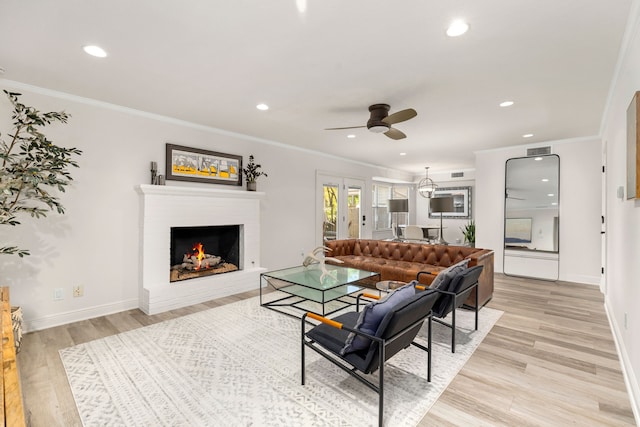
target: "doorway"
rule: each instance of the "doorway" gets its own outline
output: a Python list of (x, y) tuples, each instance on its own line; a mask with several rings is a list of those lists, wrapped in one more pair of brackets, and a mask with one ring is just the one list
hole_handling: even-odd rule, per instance
[(364, 179), (342, 177), (321, 173), (317, 173), (317, 199), (319, 208), (316, 222), (318, 229), (317, 235), (319, 240), (319, 245), (327, 241), (339, 239), (352, 239), (361, 238), (366, 227), (366, 215), (363, 211), (364, 204), (365, 186)]

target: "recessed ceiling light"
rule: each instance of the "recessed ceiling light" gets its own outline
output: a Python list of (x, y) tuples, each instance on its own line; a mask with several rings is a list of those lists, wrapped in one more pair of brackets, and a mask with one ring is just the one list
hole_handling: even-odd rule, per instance
[(512, 101), (504, 101), (499, 104), (500, 107), (508, 107), (513, 105), (515, 103)]
[(460, 19), (451, 22), (446, 32), (449, 37), (456, 37), (462, 35), (468, 31), (469, 27), (467, 23)]
[(549, 179), (545, 178), (544, 179), (543, 177), (542, 182), (549, 182)]
[(107, 56), (107, 54), (105, 50), (98, 46), (94, 45), (85, 45), (87, 46), (83, 46), (83, 50), (88, 54), (95, 57), (103, 58)]
[(550, 197), (554, 197), (554, 194), (552, 193), (548, 193), (549, 198)]
[(557, 202), (553, 202), (552, 201), (551, 205), (555, 206), (559, 204)]
[(346, 138), (354, 139), (352, 138), (356, 138), (356, 135), (354, 134), (350, 134), (346, 136), (348, 137)]
[(269, 109), (269, 106), (263, 103), (261, 103), (257, 105), (256, 108), (262, 111), (265, 111)]
[(402, 152), (398, 154), (401, 156), (406, 156), (407, 153), (406, 152)]
[(528, 134), (523, 134), (522, 137), (525, 138), (530, 138), (534, 136), (534, 135), (530, 133)]

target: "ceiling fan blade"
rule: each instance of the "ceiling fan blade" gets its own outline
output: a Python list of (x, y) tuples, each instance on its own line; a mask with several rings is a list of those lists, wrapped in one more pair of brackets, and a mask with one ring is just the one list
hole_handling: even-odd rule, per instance
[(523, 201), (527, 199), (524, 198), (516, 197), (510, 194), (510, 189), (506, 188), (508, 189), (505, 189), (505, 198), (508, 199), (519, 200)]
[(399, 123), (413, 118), (417, 116), (417, 112), (413, 109), (410, 108), (396, 112), (388, 116), (381, 121), (391, 125), (392, 124)]
[(362, 128), (366, 128), (366, 126), (354, 126), (350, 127), (345, 127), (329, 128), (325, 128), (325, 130), (340, 130), (351, 129)]
[(383, 134), (392, 139), (397, 140), (401, 139), (406, 138), (406, 134), (394, 128), (391, 128), (386, 132)]

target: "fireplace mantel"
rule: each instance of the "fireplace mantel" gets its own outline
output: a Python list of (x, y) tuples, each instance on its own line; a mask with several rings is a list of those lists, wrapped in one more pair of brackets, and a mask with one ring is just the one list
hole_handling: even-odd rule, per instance
[[(139, 308), (147, 314), (154, 314), (169, 310), (255, 289), (259, 286), (259, 275), (266, 270), (260, 267), (260, 201), (266, 197), (266, 193), (203, 187), (145, 185), (136, 186), (136, 190), (140, 195), (140, 289)], [(170, 282), (169, 273), (170, 231), (172, 227), (222, 225), (233, 225), (242, 224), (241, 238), (243, 242), (241, 257), (244, 268), (238, 271), (192, 279), (179, 282)]]
[(142, 184), (135, 188), (140, 194), (191, 197), (208, 197), (229, 198), (252, 199), (263, 199), (267, 193), (261, 192), (212, 188), (190, 187), (182, 186), (154, 185)]

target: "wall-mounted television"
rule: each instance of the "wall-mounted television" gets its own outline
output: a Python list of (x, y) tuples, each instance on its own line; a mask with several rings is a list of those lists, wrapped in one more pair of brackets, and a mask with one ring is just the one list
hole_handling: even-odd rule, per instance
[(512, 245), (521, 245), (531, 243), (532, 239), (532, 218), (506, 218), (505, 223), (505, 244)]

